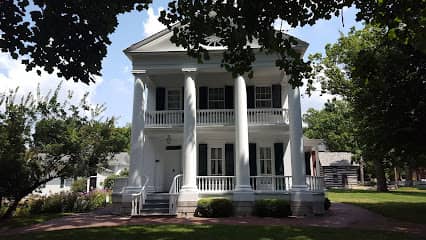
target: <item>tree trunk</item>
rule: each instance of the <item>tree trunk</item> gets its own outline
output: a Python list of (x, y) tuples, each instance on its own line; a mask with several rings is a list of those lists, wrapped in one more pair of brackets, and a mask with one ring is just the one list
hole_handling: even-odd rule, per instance
[(377, 191), (380, 192), (387, 192), (388, 190), (386, 180), (385, 173), (382, 161), (378, 158), (377, 157), (374, 161), (375, 170), (376, 174), (377, 182)]
[(1, 218), (4, 220), (4, 219), (8, 219), (12, 216), (16, 209), (20, 201), (23, 197), (16, 197), (12, 203), (12, 205), (10, 205), (5, 213)]

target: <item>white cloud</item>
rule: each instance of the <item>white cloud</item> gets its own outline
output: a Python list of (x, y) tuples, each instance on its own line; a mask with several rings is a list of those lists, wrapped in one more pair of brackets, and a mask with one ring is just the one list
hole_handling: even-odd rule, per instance
[(0, 53), (0, 93), (4, 93), (12, 89), (19, 87), (19, 96), (25, 95), (30, 92), (36, 93), (38, 84), (40, 87), (40, 91), (42, 95), (46, 95), (49, 91), (55, 89), (62, 80), (63, 82), (59, 98), (63, 101), (65, 99), (69, 90), (73, 91), (73, 102), (75, 103), (79, 102), (86, 92), (89, 92), (88, 101), (90, 104), (94, 104), (93, 99), (96, 89), (103, 79), (99, 77), (96, 78), (96, 83), (94, 84), (87, 85), (83, 83), (76, 83), (70, 80), (68, 81), (57, 77), (56, 74), (49, 74), (43, 70), (41, 76), (40, 76), (34, 71), (27, 72), (24, 65), (18, 60), (14, 60), (4, 53)]
[(163, 8), (158, 8), (157, 10), (157, 14), (154, 13), (154, 9), (152, 7), (150, 8), (149, 8), (147, 12), (148, 16), (147, 20), (143, 23), (144, 33), (145, 36), (149, 36), (158, 32), (166, 28), (166, 26), (159, 22), (158, 19), (161, 10), (162, 12)]
[(304, 80), (304, 84), (300, 91), (301, 91), (301, 105), (302, 113), (304, 113), (310, 108), (318, 109), (318, 110), (323, 108), (328, 99), (329, 101), (337, 96), (326, 93), (321, 94), (321, 88), (320, 83), (316, 82), (313, 84), (316, 89), (316, 90), (311, 92), (311, 96), (310, 96), (304, 92), (306, 92), (306, 86), (307, 82), (305, 81)]

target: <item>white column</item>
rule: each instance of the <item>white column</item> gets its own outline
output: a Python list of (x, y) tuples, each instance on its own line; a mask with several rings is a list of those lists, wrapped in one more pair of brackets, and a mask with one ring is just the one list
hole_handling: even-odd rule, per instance
[(145, 112), (147, 104), (147, 94), (146, 81), (142, 80), (147, 78), (145, 71), (141, 71), (135, 74), (134, 88), (133, 107), (131, 137), (131, 150), (130, 155), (129, 178), (128, 187), (141, 187), (143, 183), (142, 181), (143, 157), (143, 153), (145, 137), (144, 133), (145, 121)]
[(245, 80), (242, 76), (238, 76), (235, 80), (234, 92), (235, 104), (235, 129), (236, 161), (236, 184), (235, 191), (240, 192), (252, 192), (252, 189), (250, 185), (250, 178), (249, 155), (248, 130), (247, 109), (247, 100), (246, 85)]
[(196, 95), (195, 78), (196, 68), (186, 68), (182, 70), (184, 74), (184, 119), (183, 142), (183, 181), (182, 192), (197, 192), (196, 179), (197, 170), (196, 153)]
[(319, 154), (318, 150), (315, 151), (316, 157), (316, 176), (321, 176), (321, 170), (320, 163)]
[(306, 189), (306, 182), (305, 177), (306, 173), (304, 155), (303, 142), (302, 121), (301, 114), (300, 93), (298, 87), (294, 88), (289, 84), (288, 96), (289, 116), (289, 128), (291, 152), (292, 172), (292, 184), (294, 189)]

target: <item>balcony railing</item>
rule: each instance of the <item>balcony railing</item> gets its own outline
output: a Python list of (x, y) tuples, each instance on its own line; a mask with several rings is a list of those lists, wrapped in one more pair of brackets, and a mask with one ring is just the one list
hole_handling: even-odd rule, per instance
[[(273, 108), (269, 109), (247, 109), (248, 125), (283, 125), (288, 124), (288, 113), (287, 109), (277, 108)], [(183, 110), (174, 110), (168, 111), (151, 111), (145, 113), (145, 127), (154, 128), (163, 128), (183, 126), (184, 121)], [(234, 125), (235, 121), (235, 113), (233, 109), (211, 109), (207, 110), (197, 110), (197, 126), (211, 126), (220, 125), (218, 126)]]

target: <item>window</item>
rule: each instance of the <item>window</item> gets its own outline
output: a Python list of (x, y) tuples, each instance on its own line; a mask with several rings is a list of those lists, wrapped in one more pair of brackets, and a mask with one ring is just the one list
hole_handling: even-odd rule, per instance
[(255, 93), (256, 103), (256, 108), (271, 108), (272, 106), (272, 91), (271, 87), (256, 87)]
[(216, 148), (212, 147), (214, 148), (210, 148), (210, 175), (223, 175), (224, 171), (223, 152), (223, 148)]
[(260, 147), (259, 150), (259, 155), (260, 173), (262, 175), (272, 175), (272, 151), (270, 147)]
[(224, 94), (224, 88), (209, 88), (208, 91), (208, 99), (209, 109), (224, 109), (225, 105)]
[(62, 176), (60, 179), (60, 188), (64, 188), (65, 182), (65, 180)]
[(170, 110), (181, 110), (181, 90), (179, 89), (168, 89), (167, 92), (167, 109)]

